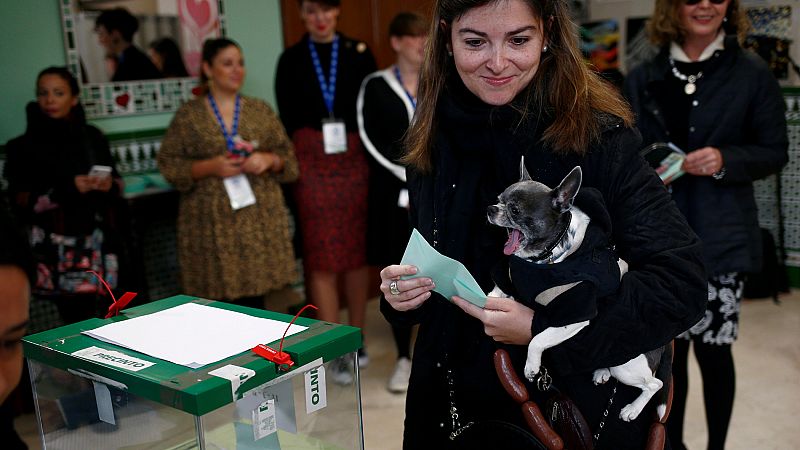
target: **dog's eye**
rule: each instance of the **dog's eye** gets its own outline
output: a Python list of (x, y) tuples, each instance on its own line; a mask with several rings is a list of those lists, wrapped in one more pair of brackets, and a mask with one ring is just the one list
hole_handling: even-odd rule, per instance
[(511, 205), (510, 208), (511, 213), (514, 215), (518, 215), (519, 213), (519, 208), (515, 205)]

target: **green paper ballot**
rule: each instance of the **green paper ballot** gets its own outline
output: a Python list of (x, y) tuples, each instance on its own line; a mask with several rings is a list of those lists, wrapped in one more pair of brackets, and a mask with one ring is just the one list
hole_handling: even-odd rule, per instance
[(462, 263), (441, 254), (432, 247), (418, 231), (414, 229), (410, 238), (401, 262), (404, 265), (415, 265), (418, 269), (418, 273), (412, 277), (430, 277), (436, 285), (435, 291), (449, 300), (456, 295), (483, 309), (486, 302), (486, 296), (477, 282)]
[(647, 162), (654, 168), (664, 184), (668, 184), (680, 177), (685, 173), (681, 168), (686, 157), (686, 153), (672, 143), (657, 142), (652, 144), (645, 148), (640, 152)]

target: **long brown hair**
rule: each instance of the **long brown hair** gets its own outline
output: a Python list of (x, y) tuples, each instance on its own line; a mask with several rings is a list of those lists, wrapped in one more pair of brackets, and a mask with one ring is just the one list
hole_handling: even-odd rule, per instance
[[(680, 17), (680, 8), (684, 5), (684, 0), (656, 0), (653, 16), (647, 23), (646, 28), (650, 41), (657, 46), (662, 47), (674, 42), (682, 45), (686, 36), (686, 31)], [(741, 44), (745, 38), (750, 27), (749, 21), (746, 15), (741, 9), (739, 0), (731, 0), (725, 16), (727, 20), (721, 25), (727, 35), (736, 35)]]
[[(568, 6), (564, 0), (525, 0), (537, 18), (541, 18), (544, 25), (544, 38), (549, 50), (543, 53), (539, 68), (525, 93), (526, 99), (523, 105), (522, 117), (544, 111), (527, 111), (533, 105), (540, 105), (552, 119), (552, 123), (544, 132), (542, 140), (557, 153), (585, 154), (590, 144), (597, 141), (602, 131), (602, 120), (598, 112), (606, 113), (621, 118), (627, 127), (633, 124), (633, 115), (627, 103), (615, 89), (587, 66), (578, 47), (576, 27), (570, 20)], [(419, 101), (415, 119), (410, 128), (406, 141), (408, 152), (403, 161), (423, 172), (430, 171), (433, 137), (436, 125), (435, 110), (449, 73), (456, 69), (447, 49), (450, 40), (450, 30), (453, 22), (471, 9), (502, 0), (437, 0), (426, 49), (426, 57), (422, 67), (419, 86)]]

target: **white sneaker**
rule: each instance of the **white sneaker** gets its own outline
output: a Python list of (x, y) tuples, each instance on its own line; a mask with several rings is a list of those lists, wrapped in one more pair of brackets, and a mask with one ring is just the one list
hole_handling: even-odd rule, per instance
[(406, 392), (408, 388), (411, 369), (411, 359), (404, 357), (398, 359), (392, 374), (387, 384), (387, 389), (393, 393), (401, 393)]
[(330, 364), (327, 374), (334, 383), (341, 385), (347, 385), (352, 384), (354, 380), (354, 376), (351, 370), (347, 357), (341, 357)]
[(359, 369), (365, 369), (369, 364), (369, 357), (365, 349), (366, 348), (360, 348), (357, 353), (357, 356)]
[[(369, 357), (364, 348), (358, 349), (356, 357), (358, 361), (358, 365), (359, 369), (365, 369), (369, 364)], [(354, 372), (355, 368), (354, 364), (354, 359), (351, 355), (347, 355), (347, 361), (349, 366)]]

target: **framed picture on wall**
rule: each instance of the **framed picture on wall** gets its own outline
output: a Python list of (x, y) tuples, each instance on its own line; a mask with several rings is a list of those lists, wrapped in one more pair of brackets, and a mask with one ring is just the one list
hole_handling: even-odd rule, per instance
[(620, 40), (619, 22), (615, 19), (610, 19), (594, 22), (588, 22), (581, 24), (579, 31), (580, 37), (580, 46), (584, 57), (597, 72), (616, 85), (621, 85), (622, 77), (620, 70), (619, 46)]
[(747, 9), (747, 15), (752, 27), (745, 41), (744, 46), (759, 54), (768, 64), (775, 77), (780, 80), (788, 79), (791, 62), (789, 51), (791, 42), (792, 24), (791, 16), (792, 12), (791, 6), (770, 6), (768, 7), (756, 7)]

